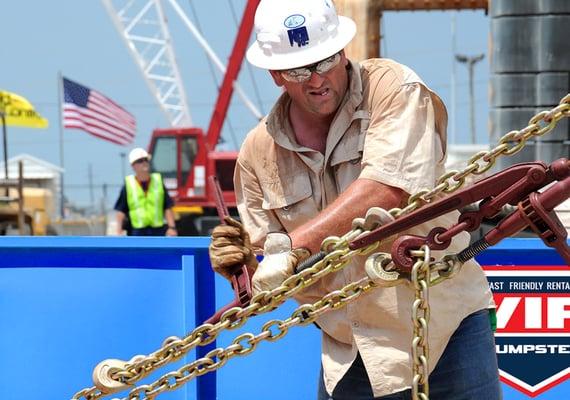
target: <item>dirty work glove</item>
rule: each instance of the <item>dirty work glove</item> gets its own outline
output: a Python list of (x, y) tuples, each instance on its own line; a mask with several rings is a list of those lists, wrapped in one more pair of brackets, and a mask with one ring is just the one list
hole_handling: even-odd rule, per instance
[(258, 263), (252, 249), (249, 235), (245, 230), (240, 222), (228, 216), (224, 220), (227, 225), (219, 225), (215, 227), (212, 233), (212, 240), (209, 249), (209, 254), (212, 267), (215, 272), (220, 274), (229, 280), (238, 267), (245, 265), (253, 272), (256, 268)]
[(286, 233), (278, 232), (268, 233), (264, 246), (264, 257), (253, 276), (252, 283), (252, 292), (253, 296), (262, 291), (269, 291), (281, 285), (281, 283), (293, 274), (297, 265), (311, 255), (308, 249), (302, 248), (292, 249), (292, 244), (291, 239)]

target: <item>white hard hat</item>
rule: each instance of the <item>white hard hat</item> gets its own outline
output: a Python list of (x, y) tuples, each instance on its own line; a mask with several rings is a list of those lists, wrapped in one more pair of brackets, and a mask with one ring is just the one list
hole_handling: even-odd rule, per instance
[(141, 148), (134, 148), (129, 154), (129, 162), (131, 165), (136, 161), (141, 159), (146, 158), (150, 160), (150, 156), (145, 149)]
[(331, 0), (261, 0), (255, 15), (255, 22), (256, 42), (251, 45), (247, 52), (247, 60), (252, 64), (263, 69), (278, 70), (296, 68), (312, 64), (331, 56), (343, 49), (352, 39), (356, 32), (356, 24), (352, 19), (337, 15), (335, 7)]

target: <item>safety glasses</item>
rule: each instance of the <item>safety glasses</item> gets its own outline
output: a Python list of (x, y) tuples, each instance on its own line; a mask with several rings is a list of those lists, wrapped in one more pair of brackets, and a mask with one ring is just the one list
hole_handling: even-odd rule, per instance
[(284, 79), (290, 82), (301, 83), (305, 82), (309, 80), (313, 72), (314, 72), (320, 75), (324, 74), (328, 72), (339, 64), (341, 57), (340, 52), (325, 59), (311, 65), (298, 68), (291, 69), (279, 71)]
[(133, 162), (133, 164), (137, 164), (148, 163), (149, 161), (149, 159), (147, 158), (142, 158), (140, 159), (139, 159)]

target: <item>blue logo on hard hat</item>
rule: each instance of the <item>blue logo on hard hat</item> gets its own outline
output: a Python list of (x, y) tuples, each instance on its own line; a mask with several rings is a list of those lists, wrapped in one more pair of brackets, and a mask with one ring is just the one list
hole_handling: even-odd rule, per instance
[(305, 22), (305, 17), (299, 14), (295, 14), (288, 17), (284, 20), (284, 24), (286, 28), (292, 29), (296, 28), (304, 24)]
[(286, 18), (284, 22), (285, 27), (289, 28), (287, 31), (289, 39), (290, 45), (292, 48), (296, 43), (298, 47), (306, 46), (309, 42), (309, 37), (308, 32), (306, 27), (302, 26), (306, 20), (304, 16), (299, 14), (293, 14)]
[(306, 27), (299, 27), (299, 28), (288, 30), (288, 35), (291, 47), (293, 47), (295, 42), (299, 46), (297, 47), (302, 47), (308, 45), (309, 41), (309, 37), (308, 32)]

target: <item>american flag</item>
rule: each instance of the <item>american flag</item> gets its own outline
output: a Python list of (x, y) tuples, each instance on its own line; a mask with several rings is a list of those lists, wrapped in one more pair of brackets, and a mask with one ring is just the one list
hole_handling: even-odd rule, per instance
[(133, 142), (136, 131), (136, 122), (134, 116), (110, 99), (95, 90), (90, 89), (66, 78), (63, 78), (64, 97), (63, 112), (63, 122), (65, 128), (74, 128), (86, 131), (90, 134), (105, 140), (121, 145), (127, 145)]

